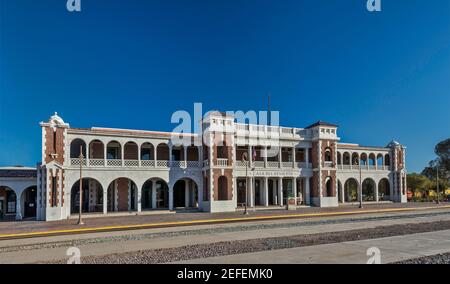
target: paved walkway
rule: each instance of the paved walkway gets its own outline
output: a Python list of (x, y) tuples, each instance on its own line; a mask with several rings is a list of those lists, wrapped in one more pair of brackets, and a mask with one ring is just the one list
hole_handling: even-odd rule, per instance
[(207, 258), (178, 262), (176, 263), (205, 264), (246, 264), (250, 263), (255, 264), (311, 264), (315, 263), (326, 264), (365, 264), (373, 255), (367, 256), (368, 249), (374, 247), (379, 249), (381, 263), (389, 263), (407, 259), (450, 252), (450, 230), (439, 231), (415, 234), (383, 238), (321, 245), (293, 248), (242, 254), (224, 256)]
[(316, 207), (306, 208), (302, 208), (294, 211), (280, 210), (254, 211), (249, 215), (243, 216), (242, 212), (220, 213), (207, 213), (199, 212), (195, 213), (189, 212), (185, 213), (181, 211), (174, 214), (160, 214), (156, 215), (150, 214), (127, 216), (113, 216), (85, 219), (85, 226), (80, 226), (76, 225), (76, 220), (66, 220), (50, 222), (34, 221), (10, 222), (0, 222), (0, 235), (32, 233), (35, 232), (43, 232), (67, 230), (72, 230), (107, 227), (122, 226), (139, 226), (145, 224), (150, 224), (178, 222), (172, 226), (187, 224), (181, 224), (180, 222), (188, 223), (214, 219), (218, 220), (230, 218), (236, 221), (245, 221), (254, 218), (263, 217), (290, 216), (306, 214), (295, 218), (308, 217), (312, 217), (311, 215), (325, 214), (359, 213), (380, 210), (407, 210), (422, 209), (427, 207), (436, 208), (449, 208), (450, 204), (444, 204), (438, 205), (431, 203), (411, 203), (403, 204), (395, 203), (393, 204), (376, 204), (366, 205), (363, 209), (359, 209), (358, 206), (348, 205), (335, 208), (320, 208)]

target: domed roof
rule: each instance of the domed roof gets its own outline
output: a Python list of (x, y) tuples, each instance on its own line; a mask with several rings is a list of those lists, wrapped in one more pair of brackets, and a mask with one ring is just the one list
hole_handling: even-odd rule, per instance
[(56, 111), (54, 115), (50, 117), (49, 123), (51, 123), (53, 125), (64, 125), (65, 123), (63, 119), (60, 116), (59, 117), (57, 112)]

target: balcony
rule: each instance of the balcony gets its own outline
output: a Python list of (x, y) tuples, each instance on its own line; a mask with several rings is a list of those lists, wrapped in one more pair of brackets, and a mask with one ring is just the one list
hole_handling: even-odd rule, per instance
[(357, 170), (361, 169), (363, 171), (390, 171), (391, 169), (390, 170), (391, 167), (387, 165), (343, 165), (341, 164), (336, 167), (340, 170)]
[[(202, 166), (202, 162), (198, 161), (172, 161), (172, 162), (165, 160), (133, 160), (111, 159), (88, 159), (90, 160), (83, 159), (83, 166), (87, 166), (87, 160), (90, 167), (112, 167), (141, 168), (199, 168)], [(70, 158), (70, 166), (80, 166), (80, 159), (76, 158)]]
[(216, 166), (223, 167), (227, 167), (229, 165), (228, 160), (229, 159), (223, 158), (218, 158), (216, 162)]

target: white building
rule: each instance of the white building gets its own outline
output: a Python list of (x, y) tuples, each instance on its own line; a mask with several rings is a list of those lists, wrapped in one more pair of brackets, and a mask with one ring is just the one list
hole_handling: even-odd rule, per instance
[[(120, 211), (142, 211), (160, 209), (195, 208), (209, 212), (235, 211), (246, 203), (251, 207), (273, 207), (289, 205), (330, 207), (359, 201), (361, 185), (363, 202), (406, 202), (406, 182), (405, 147), (396, 142), (391, 142), (385, 147), (364, 147), (356, 144), (340, 143), (336, 125), (320, 122), (305, 128), (293, 128), (237, 123), (234, 117), (216, 112), (207, 116), (202, 122), (202, 135), (105, 128), (72, 128), (57, 115), (52, 116), (48, 122), (42, 123), (42, 161), (37, 170), (37, 219), (42, 220), (62, 220), (79, 211), (80, 163), (83, 169), (83, 211), (104, 214)], [(242, 160), (244, 153), (252, 160), (248, 163)], [(184, 139), (179, 143), (174, 143), (174, 137)], [(80, 150), (85, 158), (80, 160)]]

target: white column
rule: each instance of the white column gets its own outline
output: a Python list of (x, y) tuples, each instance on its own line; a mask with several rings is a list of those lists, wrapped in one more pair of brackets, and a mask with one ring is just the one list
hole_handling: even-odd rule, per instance
[(142, 145), (138, 144), (138, 167), (142, 166), (141, 165), (141, 146)]
[(184, 161), (187, 167), (187, 147), (185, 146), (183, 146), (183, 150), (184, 154), (183, 152), (184, 157)]
[(268, 193), (269, 195), (268, 188), (268, 179), (266, 176), (264, 179), (264, 206), (268, 207), (269, 206), (269, 202)]
[(152, 197), (152, 209), (156, 209), (157, 207), (156, 196), (157, 198), (156, 191), (156, 181), (152, 181), (152, 193), (151, 191)]
[(173, 210), (174, 209), (173, 194), (173, 185), (171, 184), (169, 184), (169, 210)]
[(125, 144), (122, 145), (121, 143), (121, 165), (124, 166), (124, 150)]
[(265, 154), (264, 159), (264, 167), (267, 167), (268, 156), (267, 158), (268, 155), (267, 152), (268, 151), (267, 148), (269, 147), (265, 146), (264, 147)]
[(185, 183), (185, 208), (188, 208), (189, 206), (190, 195), (189, 194), (189, 185), (190, 181), (186, 180)]
[(249, 202), (248, 200), (249, 207), (254, 207), (254, 179), (253, 177), (249, 177), (249, 186), (248, 190), (249, 196), (248, 194)]
[(297, 205), (297, 179), (295, 178), (294, 177), (292, 182), (294, 183), (292, 185), (293, 195), (295, 199), (295, 205)]
[(375, 185), (375, 201), (378, 202), (379, 200), (378, 186), (377, 182), (374, 181)]
[(137, 212), (141, 212), (142, 210), (142, 192), (136, 185), (136, 189), (137, 193), (136, 191), (137, 201)]
[(279, 158), (279, 166), (281, 169), (282, 165), (282, 148), (279, 144), (278, 154)]
[(172, 159), (173, 161), (172, 152), (172, 146), (169, 146), (169, 167), (173, 166), (172, 165)]
[(154, 165), (156, 168), (157, 164), (157, 146), (153, 146), (154, 155), (153, 159), (154, 161)]
[(292, 159), (293, 163), (293, 167), (296, 168), (296, 147), (293, 147), (292, 150), (292, 156), (293, 154)]
[(86, 166), (89, 166), (89, 143), (86, 143), (86, 157), (85, 155)]
[[(22, 217), (21, 200), (21, 194), (16, 194), (16, 220), (22, 220), (23, 215)], [(3, 209), (6, 211), (6, 208)]]
[(283, 198), (283, 184), (281, 176), (278, 180), (278, 193), (279, 205), (282, 206), (284, 205)]
[(108, 193), (107, 189), (105, 190), (103, 190), (103, 214), (107, 214), (107, 204), (108, 196), (107, 192)]
[(107, 166), (107, 145), (104, 145), (104, 166)]
[(273, 180), (272, 185), (273, 185), (272, 190), (274, 205), (278, 205), (278, 193), (277, 195), (278, 190), (276, 186), (276, 182), (277, 181)]
[(310, 186), (309, 177), (306, 177), (305, 180), (305, 201), (306, 205), (310, 205), (311, 204), (310, 201)]

